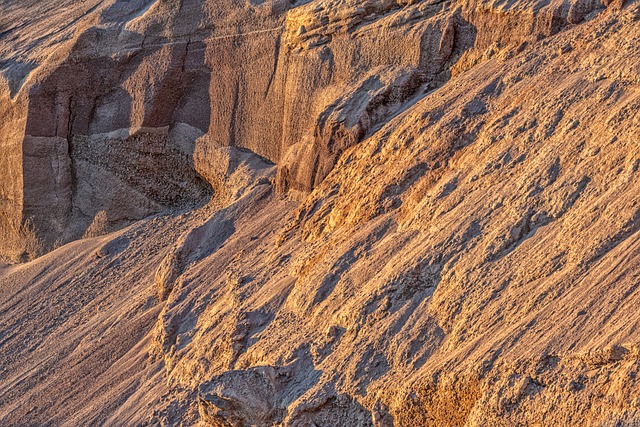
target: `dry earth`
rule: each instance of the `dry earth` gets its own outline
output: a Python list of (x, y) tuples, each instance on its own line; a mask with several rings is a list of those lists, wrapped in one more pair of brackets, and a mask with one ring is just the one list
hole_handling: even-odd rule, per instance
[(167, 426), (467, 426), (640, 426), (640, 1), (436, 1), (430, 0), (198, 1), (192, 0), (0, 1), (0, 426), (154, 425)]

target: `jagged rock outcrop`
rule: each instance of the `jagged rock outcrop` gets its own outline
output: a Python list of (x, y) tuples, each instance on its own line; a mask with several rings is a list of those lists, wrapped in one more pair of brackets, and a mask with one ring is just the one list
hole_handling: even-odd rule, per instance
[(167, 425), (400, 426), (625, 425), (638, 420), (638, 292), (640, 233), (639, 69), (640, 2), (445, 2), (417, 1), (203, 2), (156, 1), (65, 3), (67, 11), (51, 12), (55, 30), (33, 45), (28, 36), (42, 30), (43, 21), (22, 25), (16, 17), (50, 2), (7, 3), (1, 32), (15, 48), (3, 48), (0, 147), (8, 153), (0, 165), (9, 175), (1, 188), (3, 221), (11, 225), (17, 239), (76, 240), (29, 263), (0, 265), (0, 421), (1, 425)]
[(215, 427), (232, 426), (271, 426), (277, 423), (281, 423), (284, 418), (284, 409), (279, 406), (278, 392), (281, 387), (279, 383), (286, 374), (272, 367), (258, 367), (247, 371), (230, 371), (224, 374), (210, 385), (203, 385), (199, 400), (200, 413), (204, 421)]
[(298, 370), (299, 362), (285, 367), (262, 366), (242, 371), (229, 371), (200, 386), (198, 401), (200, 415), (204, 422), (214, 427), (239, 426), (249, 426), (266, 427), (276, 425), (297, 427), (313, 425), (358, 425), (379, 427), (384, 418), (378, 408), (375, 417), (354, 399), (347, 395), (339, 395), (328, 386), (318, 390), (302, 399), (309, 384), (313, 384), (313, 376), (300, 377), (300, 373), (305, 369)]

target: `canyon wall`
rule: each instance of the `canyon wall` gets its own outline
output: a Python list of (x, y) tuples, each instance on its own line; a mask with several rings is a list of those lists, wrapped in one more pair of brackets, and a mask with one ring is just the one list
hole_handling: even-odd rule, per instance
[[(278, 165), (277, 190), (299, 200), (321, 182), (332, 169), (341, 154), (426, 93), (440, 86), (452, 76), (482, 61), (487, 49), (526, 45), (583, 20), (585, 16), (605, 6), (596, 2), (559, 3), (503, 6), (423, 1), (315, 2), (298, 5), (281, 0), (253, 4), (229, 1), (213, 4), (191, 1), (123, 2), (103, 3), (75, 11), (60, 31), (69, 35), (49, 48), (46, 41), (9, 52), (4, 63), (4, 130), (1, 137), (8, 154), (3, 161), (3, 221), (25, 225), (47, 247), (82, 237), (100, 215), (101, 224), (107, 231), (154, 213), (191, 204), (205, 203), (212, 191), (221, 193), (226, 172), (212, 163), (211, 153), (223, 146), (244, 148)], [(19, 41), (36, 35), (18, 27), (7, 30)], [(29, 6), (37, 13), (37, 2)]]

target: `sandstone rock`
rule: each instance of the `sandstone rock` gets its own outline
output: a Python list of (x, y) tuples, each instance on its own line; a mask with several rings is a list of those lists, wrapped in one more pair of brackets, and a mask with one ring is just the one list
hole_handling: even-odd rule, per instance
[(242, 372), (229, 372), (207, 384), (201, 386), (199, 397), (199, 411), (204, 421), (213, 426), (220, 427), (234, 426), (241, 427), (249, 426), (266, 427), (282, 422), (285, 413), (284, 408), (278, 407), (278, 387), (277, 383), (279, 374), (278, 369), (271, 367), (260, 367)]
[[(130, 1), (74, 2), (3, 2), (0, 18), (0, 151), (0, 225), (2, 251), (26, 263), (15, 265), (0, 257), (0, 425), (211, 425), (356, 426), (619, 425), (638, 419), (638, 283), (640, 259), (639, 141), (638, 1), (604, 7), (599, 2), (459, 2), (320, 0), (308, 1)], [(58, 240), (61, 247), (27, 263)]]
[[(50, 245), (56, 240), (67, 242), (82, 236), (97, 212), (105, 210), (116, 227), (172, 207), (204, 202), (208, 196), (207, 184), (200, 175), (211, 175), (193, 162), (194, 147), (240, 146), (280, 165), (278, 190), (307, 194), (331, 171), (341, 153), (413, 100), (422, 84), (437, 86), (447, 79), (447, 70), (466, 50), (481, 50), (495, 42), (514, 43), (531, 36), (552, 34), (598, 9), (599, 3), (572, 1), (568, 18), (552, 4), (532, 13), (509, 9), (500, 19), (489, 9), (433, 5), (427, 2), (309, 3), (294, 7), (284, 0), (272, 0), (242, 7), (228, 0), (216, 6), (189, 1), (177, 10), (164, 3), (110, 1), (92, 7), (77, 5), (61, 9), (47, 19), (62, 28), (60, 35), (49, 34), (30, 46), (27, 40), (44, 26), (42, 19), (25, 26), (8, 26), (16, 48), (7, 50), (2, 73), (6, 82), (3, 105), (6, 129), (2, 133), (4, 180), (2, 197), (5, 215), (23, 222), (30, 218), (38, 238)], [(8, 23), (15, 17), (39, 15), (37, 3), (9, 7), (3, 19)], [(346, 104), (357, 126), (344, 128), (331, 114), (332, 105)], [(403, 70), (374, 89), (361, 86), (369, 77), (379, 75), (381, 70)], [(412, 15), (401, 27), (407, 36), (394, 37), (397, 16)], [(532, 31), (525, 25), (499, 24), (523, 19), (531, 21)], [(213, 9), (229, 11), (225, 18), (216, 18)], [(54, 55), (46, 56), (53, 45), (60, 46)], [(393, 82), (408, 75), (411, 83)]]

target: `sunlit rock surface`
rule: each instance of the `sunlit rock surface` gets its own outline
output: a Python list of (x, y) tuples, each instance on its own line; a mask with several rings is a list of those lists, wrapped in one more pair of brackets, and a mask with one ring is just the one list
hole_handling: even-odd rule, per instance
[(640, 4), (636, 1), (507, 2), (361, 1), (15, 1), (0, 4), (0, 232), (0, 425), (403, 426), (612, 426), (638, 423), (640, 238)]

